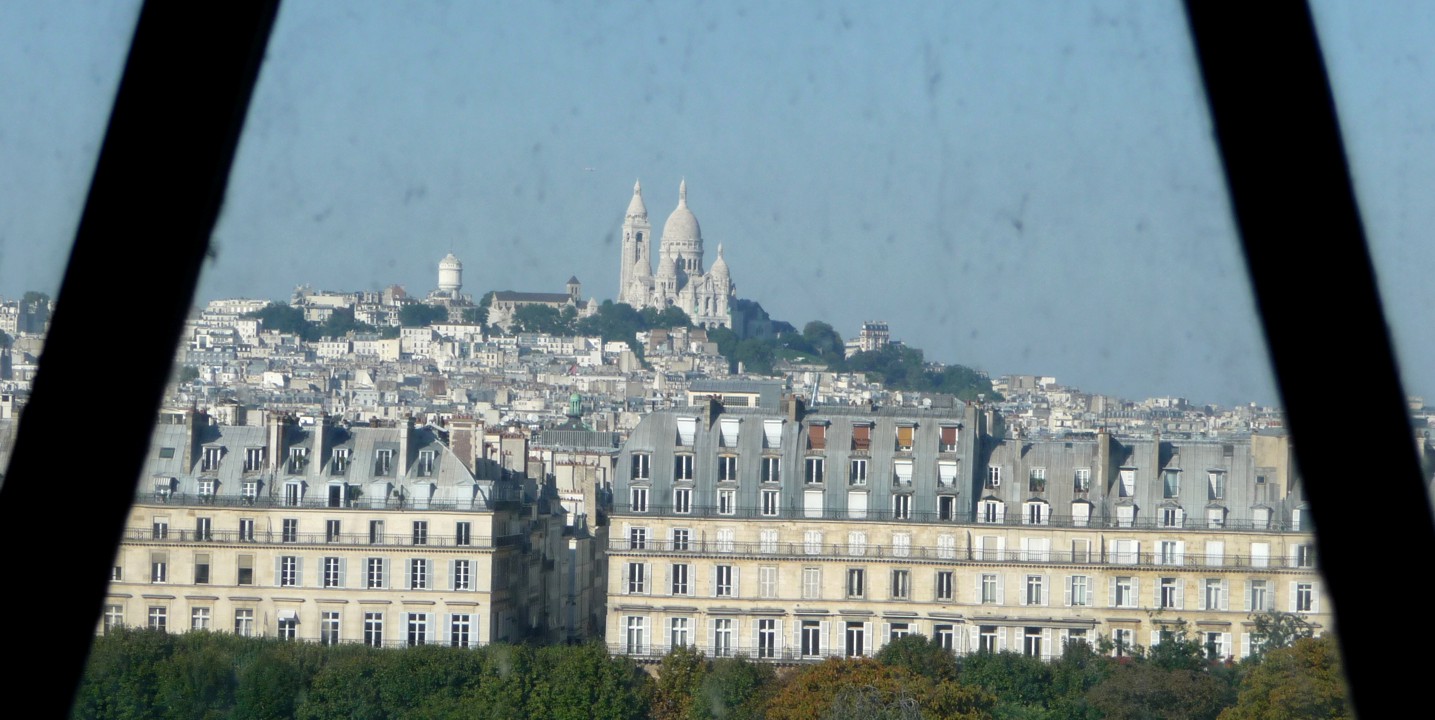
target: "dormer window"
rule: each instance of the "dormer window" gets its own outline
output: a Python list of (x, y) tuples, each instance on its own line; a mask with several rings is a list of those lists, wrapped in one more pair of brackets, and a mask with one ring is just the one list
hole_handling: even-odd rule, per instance
[(244, 472), (256, 472), (263, 469), (265, 457), (265, 447), (251, 447), (246, 449), (245, 456)]
[(852, 428), (852, 445), (851, 449), (854, 451), (868, 451), (870, 448), (872, 426), (869, 424), (854, 424)]
[(956, 452), (958, 443), (958, 427), (954, 425), (949, 425), (940, 427), (940, 452)]
[(201, 501), (207, 501), (212, 499), (215, 493), (216, 481), (212, 478), (208, 479), (202, 479), (197, 482), (197, 492)]
[(1091, 483), (1091, 472), (1090, 468), (1077, 468), (1074, 472), (1074, 490), (1077, 492), (1089, 492)]
[(988, 489), (995, 489), (1000, 487), (1001, 483), (1001, 467), (993, 465), (988, 467), (988, 473), (985, 486)]
[(1046, 467), (1034, 467), (1029, 470), (1029, 492), (1044, 492), (1046, 489)]
[(719, 422), (720, 430), (720, 443), (723, 448), (734, 448), (738, 446), (740, 427), (740, 418), (720, 418)]
[(689, 417), (681, 417), (677, 419), (678, 433), (678, 445), (684, 447), (693, 447), (695, 442), (695, 438), (697, 422), (697, 418)]
[(937, 467), (938, 471), (938, 487), (945, 488), (952, 488), (956, 487), (958, 471), (958, 466), (956, 462), (939, 462)]
[(210, 472), (217, 471), (223, 455), (223, 447), (206, 447), (202, 449), (201, 464), (201, 471)]
[(308, 448), (304, 447), (294, 447), (289, 449), (287, 465), (287, 471), (292, 474), (299, 473), (303, 471), (307, 463)]
[(694, 456), (686, 454), (674, 455), (674, 481), (690, 481), (694, 479)]
[(893, 465), (894, 469), (893, 484), (900, 487), (910, 487), (912, 483), (913, 473), (913, 462), (910, 460), (896, 460)]
[(242, 483), (242, 497), (247, 503), (252, 504), (256, 499), (258, 495), (258, 491), (259, 481), (255, 480), (247, 480)]
[(1226, 478), (1224, 470), (1212, 470), (1208, 472), (1208, 481), (1209, 499), (1214, 500), (1221, 500), (1225, 498), (1226, 488)]
[(807, 449), (813, 451), (821, 451), (826, 449), (826, 425), (815, 424), (808, 427), (808, 442)]
[(391, 475), (394, 451), (391, 449), (379, 449), (375, 451), (374, 474), (380, 476)]
[(421, 477), (433, 476), (436, 456), (435, 451), (430, 450), (420, 451), (418, 456), (417, 469), (417, 475)]
[(896, 430), (896, 438), (895, 449), (899, 452), (909, 452), (913, 450), (914, 442), (915, 426), (909, 424), (905, 425), (899, 425)]
[(782, 427), (784, 421), (768, 419), (763, 421), (764, 443), (764, 447), (770, 449), (777, 449), (781, 447)]
[(342, 475), (346, 473), (350, 458), (350, 450), (347, 448), (335, 448), (332, 452), (332, 473), (336, 475)]
[(1163, 497), (1168, 498), (1175, 498), (1179, 497), (1180, 491), (1180, 471), (1176, 469), (1166, 469), (1163, 475)]
[(1119, 497), (1134, 497), (1135, 475), (1135, 468), (1121, 468), (1119, 471)]
[(631, 455), (631, 480), (646, 480), (650, 479), (650, 467), (651, 455), (646, 453), (635, 453)]

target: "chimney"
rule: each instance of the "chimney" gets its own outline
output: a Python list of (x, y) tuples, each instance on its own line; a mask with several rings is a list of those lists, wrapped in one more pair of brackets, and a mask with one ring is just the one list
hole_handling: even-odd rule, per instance
[(409, 456), (412, 436), (414, 432), (414, 416), (408, 412), (399, 424), (400, 434), (399, 444), (397, 478), (406, 478), (410, 464)]
[(328, 436), (330, 427), (330, 419), (327, 412), (321, 412), (317, 418), (313, 431), (312, 451), (313, 455), (310, 459), (310, 473), (316, 477), (320, 477), (328, 459)]
[(476, 448), (477, 444), (475, 440), (476, 424), (474, 419), (470, 416), (454, 416), (450, 422), (450, 429), (449, 434), (451, 450), (468, 470), (472, 474), (476, 474), (475, 468)]
[(267, 430), (267, 450), (269, 470), (273, 472), (277, 471), (284, 461), (285, 442), (285, 428), (286, 420), (282, 413), (275, 412), (268, 415)]
[(1112, 438), (1107, 428), (1103, 426), (1098, 429), (1096, 451), (1097, 457), (1092, 479), (1093, 489), (1099, 489), (1104, 494), (1109, 489), (1112, 448)]

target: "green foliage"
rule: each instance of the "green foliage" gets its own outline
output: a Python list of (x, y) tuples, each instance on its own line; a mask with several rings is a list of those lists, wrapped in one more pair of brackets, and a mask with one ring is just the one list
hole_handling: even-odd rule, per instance
[(160, 631), (121, 628), (106, 636), (97, 638), (92, 646), (83, 682), (77, 693), (71, 717), (99, 720), (148, 720), (162, 717), (157, 701), (159, 689), (158, 672), (161, 664), (171, 653), (170, 636)]
[(703, 653), (691, 646), (673, 648), (664, 657), (660, 665), (652, 705), (653, 717), (657, 720), (683, 720), (689, 716), (697, 692), (706, 672), (706, 665)]
[(1208, 673), (1190, 670), (1168, 670), (1150, 662), (1133, 662), (1118, 666), (1111, 676), (1088, 692), (1087, 698), (1091, 707), (1108, 720), (1213, 720), (1230, 701), (1230, 687)]
[(1002, 705), (1026, 705), (1038, 707), (1046, 707), (1050, 699), (1052, 677), (1051, 666), (1039, 659), (1012, 652), (980, 653), (965, 657), (961, 665), (959, 678), (962, 683), (982, 688), (998, 697)]
[(695, 720), (760, 720), (763, 716), (762, 709), (776, 685), (776, 675), (771, 665), (751, 661), (743, 656), (716, 659), (711, 662), (698, 688), (692, 703), (689, 717)]
[(888, 643), (875, 656), (877, 661), (890, 666), (902, 668), (914, 674), (923, 676), (934, 682), (957, 679), (959, 669), (955, 656), (936, 641), (919, 634), (911, 634)]
[(641, 314), (646, 329), (684, 327), (691, 327), (690, 317), (682, 309), (675, 306), (669, 306), (660, 311), (650, 307), (642, 309)]
[(51, 301), (51, 297), (46, 293), (32, 290), (24, 292), (21, 301), (22, 308), (31, 305), (47, 306)]
[(399, 313), (400, 326), (405, 327), (426, 327), (436, 323), (446, 322), (448, 315), (447, 311), (444, 307), (419, 303), (412, 303), (401, 306)]
[(184, 383), (196, 381), (200, 376), (198, 369), (192, 366), (184, 365), (179, 368), (177, 379), (179, 383)]
[(374, 326), (356, 321), (352, 310), (347, 308), (337, 308), (323, 323), (318, 325), (317, 332), (320, 337), (327, 338), (343, 338), (350, 332), (368, 333), (377, 330)]
[(1090, 706), (1086, 696), (1091, 689), (1107, 679), (1115, 669), (1116, 664), (1109, 654), (1109, 649), (1100, 650), (1085, 642), (1067, 642), (1060, 659), (1051, 664), (1052, 680), (1050, 688), (1049, 717), (1054, 719), (1079, 720), (1098, 717)]
[(513, 332), (536, 333), (555, 335), (572, 335), (575, 331), (575, 313), (571, 307), (564, 307), (562, 311), (547, 305), (530, 304), (521, 306), (515, 310), (512, 328)]
[(1275, 611), (1267, 611), (1252, 617), (1255, 627), (1255, 633), (1264, 639), (1259, 645), (1259, 652), (1292, 647), (1301, 639), (1312, 638), (1314, 634), (1314, 627), (1303, 617), (1294, 613)]
[(1238, 697), (1234, 705), (1220, 714), (1220, 720), (1314, 720), (1319, 719), (1348, 720), (1354, 716), (1337, 646), (1331, 637), (1313, 638), (1298, 638), (1290, 647), (1267, 650), (1241, 680)]
[(242, 317), (258, 319), (263, 330), (276, 331), (281, 333), (297, 335), (306, 340), (312, 340), (318, 337), (317, 329), (305, 319), (303, 309), (285, 304), (271, 302), (263, 308), (246, 314)]
[(772, 375), (775, 350), (772, 342), (749, 338), (739, 342), (728, 359), (734, 366), (741, 363), (745, 372), (763, 375)]
[(1199, 638), (1190, 632), (1185, 621), (1179, 621), (1173, 625), (1168, 625), (1159, 642), (1147, 648), (1144, 656), (1145, 661), (1165, 670), (1204, 671), (1208, 666), (1208, 650)]

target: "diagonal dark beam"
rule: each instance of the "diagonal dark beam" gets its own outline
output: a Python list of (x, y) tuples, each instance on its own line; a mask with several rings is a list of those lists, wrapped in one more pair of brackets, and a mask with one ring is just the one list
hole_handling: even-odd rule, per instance
[[(1386, 322), (1344, 151), (1335, 107), (1310, 10), (1302, 2), (1228, 3), (1187, 1), (1186, 6), (1234, 212), (1318, 535), (1319, 555), (1358, 712), (1362, 717), (1378, 717), (1380, 701), (1406, 696), (1424, 685), (1418, 664), (1398, 661), (1391, 653), (1387, 623), (1394, 621), (1389, 579), (1409, 576), (1410, 564), (1435, 545), (1435, 530)], [(1351, 403), (1349, 380), (1358, 378), (1359, 403)]]
[[(0, 534), (15, 566), (43, 563), (64, 586), (37, 597), (17, 587), (0, 594), (3, 616), (15, 619), (11, 637), (20, 647), (56, 649), (42, 671), (23, 673), (25, 696), (50, 705), (33, 713), (54, 718), (65, 715), (80, 678), (106, 591), (107, 580), (182, 329), (222, 201), (240, 133), (279, 2), (201, 3), (149, 0), (142, 9), (61, 288), (29, 404), (25, 408), (0, 498)], [(120, 299), (141, 302), (145, 320), (133, 323), (114, 323), (113, 303)], [(134, 261), (144, 270), (137, 275), (120, 270)]]

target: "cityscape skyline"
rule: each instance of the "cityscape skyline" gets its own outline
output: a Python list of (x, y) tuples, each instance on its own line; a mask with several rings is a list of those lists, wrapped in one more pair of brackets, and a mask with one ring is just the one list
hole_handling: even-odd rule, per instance
[[(198, 300), (239, 296), (284, 299), (299, 283), (337, 290), (403, 285), (415, 295), (431, 289), (433, 264), (451, 250), (465, 261), (468, 290), (558, 291), (571, 274), (598, 300), (618, 297), (614, 249), (632, 181), (643, 180), (655, 209), (670, 207), (685, 176), (709, 245), (720, 243), (737, 271), (737, 294), (794, 323), (823, 319), (848, 336), (866, 319), (886, 319), (899, 337), (939, 360), (1001, 373), (1046, 374), (1077, 386), (1126, 397), (1178, 395), (1215, 403), (1276, 402), (1179, 7), (1112, 4), (1042, 11), (994, 6), (921, 7), (897, 17), (864, 7), (438, 8), (325, 7), (291, 2), (278, 20)], [(0, 96), (22, 125), (0, 141), (0, 186), (15, 199), (0, 216), (0, 287), (8, 294), (55, 289), (133, 21), (122, 5), (61, 20), (45, 10), (10, 9), (4, 26), (26, 38), (0, 53), (4, 66), (40, 67)], [(1337, 98), (1363, 110), (1347, 127), (1377, 264), (1412, 395), (1435, 385), (1417, 361), (1435, 340), (1413, 333), (1430, 293), (1419, 280), (1430, 262), (1415, 234), (1432, 211), (1421, 194), (1429, 169), (1410, 165), (1431, 140), (1416, 132), (1432, 113), (1426, 97), (1390, 98), (1430, 51), (1414, 41), (1431, 22), (1386, 9), (1362, 15), (1340, 3), (1317, 3), (1317, 20), (1343, 29), (1325, 36)]]

